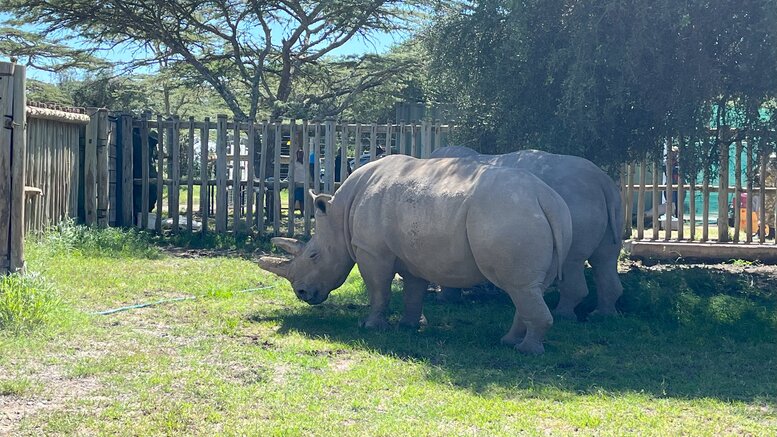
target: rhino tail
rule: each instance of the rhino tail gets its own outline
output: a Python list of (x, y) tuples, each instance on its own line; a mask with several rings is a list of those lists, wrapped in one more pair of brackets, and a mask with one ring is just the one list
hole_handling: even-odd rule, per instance
[(539, 203), (550, 225), (552, 233), (554, 246), (554, 256), (557, 261), (557, 276), (561, 281), (563, 265), (568, 253), (572, 238), (571, 231), (572, 227), (571, 216), (565, 202), (558, 194), (552, 192), (553, 196), (540, 196)]
[(607, 208), (608, 219), (613, 239), (613, 243), (618, 244), (622, 243), (622, 237), (624, 228), (622, 206), (620, 194), (608, 176), (608, 180), (609, 184), (605, 187), (604, 192)]

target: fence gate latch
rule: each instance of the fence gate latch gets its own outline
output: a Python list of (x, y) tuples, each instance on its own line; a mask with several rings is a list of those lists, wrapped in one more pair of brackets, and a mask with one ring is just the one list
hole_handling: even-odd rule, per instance
[(16, 126), (20, 126), (18, 125), (20, 124), (13, 122), (13, 117), (8, 115), (6, 115), (3, 123), (3, 127), (6, 129), (12, 129)]

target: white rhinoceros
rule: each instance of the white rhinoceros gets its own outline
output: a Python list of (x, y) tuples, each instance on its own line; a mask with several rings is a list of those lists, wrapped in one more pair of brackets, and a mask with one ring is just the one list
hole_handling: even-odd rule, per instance
[[(573, 240), (563, 268), (563, 278), (559, 283), (560, 299), (554, 313), (557, 317), (576, 319), (574, 309), (588, 293), (584, 272), (584, 264), (587, 259), (592, 267), (597, 288), (598, 305), (597, 312), (606, 315), (616, 314), (615, 303), (622, 294), (623, 290), (617, 271), (617, 263), (622, 245), (623, 214), (619, 189), (609, 176), (589, 160), (575, 156), (553, 154), (536, 150), (526, 150), (500, 155), (484, 155), (466, 147), (452, 146), (439, 149), (432, 154), (432, 158), (452, 157), (473, 159), (480, 163), (526, 170), (537, 176), (561, 196), (567, 204), (572, 218)], [(446, 301), (460, 299), (460, 289), (443, 288), (443, 297)]]
[(542, 297), (545, 289), (559, 275), (572, 238), (570, 214), (562, 198), (535, 176), (520, 170), (494, 167), (456, 159), (421, 160), (395, 154), (361, 167), (346, 180), (333, 197), (325, 194), (314, 195), (316, 226), (314, 235), (307, 244), (284, 238), (273, 238), (273, 243), (295, 256), (292, 260), (274, 257), (261, 257), (260, 266), (289, 280), (297, 297), (313, 305), (326, 300), (330, 292), (342, 284), (356, 262), (367, 287), (371, 309), (362, 326), (383, 328), (387, 326), (386, 312), (390, 296), (390, 286), (396, 272), (404, 280), (404, 311), (400, 324), (417, 327), (422, 319), (422, 303), (429, 281), (455, 287), (466, 287), (489, 280), (507, 292), (517, 307), (512, 327), (501, 340), (525, 353), (543, 353), (543, 337), (554, 320)]

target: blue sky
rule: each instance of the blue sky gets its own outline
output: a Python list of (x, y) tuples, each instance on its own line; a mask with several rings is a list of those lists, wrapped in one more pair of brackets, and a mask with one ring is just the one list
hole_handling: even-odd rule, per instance
[[(404, 40), (405, 36), (396, 34), (383, 34), (374, 34), (369, 40), (360, 37), (356, 37), (350, 40), (342, 46), (333, 51), (331, 55), (338, 56), (358, 55), (367, 53), (378, 54), (385, 53), (394, 45)], [(135, 52), (131, 46), (123, 46), (103, 53), (102, 56), (111, 61), (118, 62), (127, 61), (131, 60)], [(57, 75), (44, 71), (32, 68), (28, 70), (28, 77), (37, 80), (53, 83), (57, 81)], [(9, 18), (9, 14), (0, 14), (0, 22)], [(7, 54), (0, 53), (0, 60), (7, 60)], [(34, 31), (34, 26), (24, 30)]]

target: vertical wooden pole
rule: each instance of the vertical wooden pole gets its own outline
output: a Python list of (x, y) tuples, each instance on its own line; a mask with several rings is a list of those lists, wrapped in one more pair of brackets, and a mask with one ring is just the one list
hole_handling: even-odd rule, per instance
[(255, 184), (255, 175), (254, 164), (256, 156), (255, 153), (255, 143), (256, 133), (255, 128), (256, 124), (254, 120), (251, 120), (248, 125), (247, 138), (247, 153), (248, 157), (246, 165), (247, 176), (246, 197), (246, 225), (249, 231), (253, 227), (254, 215), (254, 204), (255, 192), (254, 188)]
[(719, 169), (718, 209), (717, 225), (718, 229), (718, 242), (728, 242), (728, 222), (727, 218), (728, 204), (729, 163), (729, 144), (721, 144), (719, 151), (720, 162)]
[(180, 187), (181, 183), (180, 150), (180, 120), (178, 116), (174, 116), (172, 120), (172, 125), (170, 130), (169, 143), (168, 149), (170, 150), (171, 160), (172, 161), (170, 166), (171, 172), (170, 178), (171, 182), (168, 194), (169, 206), (168, 210), (172, 220), (172, 232), (174, 235), (179, 233), (180, 223)]
[(150, 161), (148, 116), (148, 113), (142, 113), (141, 118), (140, 131), (139, 131), (141, 142), (141, 208), (139, 212), (141, 213), (141, 219), (140, 224), (142, 229), (148, 229), (148, 217), (150, 189)]
[(659, 181), (660, 183), (659, 172), (660, 166), (656, 158), (653, 160), (652, 167), (652, 186), (653, 184), (652, 193), (652, 226), (653, 224), (651, 240), (657, 240), (659, 236), (660, 223), (659, 220), (659, 210), (660, 196)]
[(216, 233), (227, 233), (228, 208), (227, 189), (227, 142), (227, 116), (223, 114), (217, 115), (216, 174)]
[[(97, 223), (99, 228), (107, 228), (109, 219), (108, 215), (109, 199), (109, 136), (113, 131), (109, 129), (107, 113), (107, 109), (99, 109), (98, 114), (97, 159)], [(54, 218), (58, 220), (59, 211)]]
[(122, 157), (121, 162), (122, 176), (121, 180), (122, 206), (121, 210), (122, 214), (121, 221), (121, 225), (127, 227), (133, 226), (133, 197), (134, 187), (133, 168), (134, 150), (133, 152), (132, 118), (131, 114), (123, 113), (120, 117), (119, 122), (121, 126), (121, 141)]
[(370, 162), (375, 160), (377, 157), (377, 124), (373, 123), (371, 126), (370, 137)]
[(157, 115), (158, 156), (157, 165), (157, 182), (156, 189), (157, 193), (155, 229), (157, 233), (161, 233), (162, 229), (162, 212), (163, 208), (164, 180), (165, 161), (166, 157), (164, 145), (165, 141), (165, 133), (166, 127), (163, 119), (161, 115)]
[(766, 186), (767, 166), (767, 153), (762, 146), (759, 151), (760, 159), (760, 168), (758, 184), (759, 184), (759, 230), (758, 234), (760, 243), (764, 245), (766, 236), (765, 231), (766, 219), (765, 212), (766, 206), (765, 202), (766, 194), (765, 190)]
[(296, 137), (296, 120), (290, 120), (289, 133), (290, 137), (289, 156), (289, 165), (287, 177), (288, 181), (288, 221), (287, 234), (289, 237), (293, 237), (295, 232), (294, 213), (294, 207), (297, 200), (295, 190), (296, 192), (296, 153), (298, 145)]
[(355, 147), (354, 158), (353, 171), (359, 168), (361, 164), (362, 144), (362, 127), (361, 123), (357, 123), (355, 129)]
[(418, 158), (419, 157), (417, 141), (416, 142), (417, 132), (417, 125), (415, 122), (411, 122), (409, 126), (410, 132), (411, 144), (410, 148), (411, 148), (410, 156)]
[(646, 158), (641, 160), (640, 167), (640, 179), (638, 192), (637, 213), (637, 238), (640, 240), (644, 239), (645, 202), (645, 192), (647, 164)]
[(309, 160), (310, 152), (309, 131), (308, 120), (303, 120), (302, 127), (303, 166), (305, 170), (303, 193), (304, 211), (304, 234), (309, 237), (311, 234), (311, 216), (312, 200), (309, 194), (309, 192), (311, 185), (311, 177), (309, 167), (310, 164)]
[[(96, 108), (88, 108), (91, 119), (90, 123), (86, 126), (86, 133), (84, 163), (84, 190), (85, 222), (88, 226), (96, 224), (97, 218), (96, 192), (97, 176), (97, 148), (99, 121), (98, 113)], [(50, 169), (50, 162), (47, 168)]]
[(754, 178), (753, 155), (752, 157), (754, 151), (751, 142), (748, 141), (746, 159), (746, 185), (747, 201), (744, 207), (745, 209), (745, 231), (746, 235), (745, 239), (746, 243), (751, 243), (753, 239), (753, 223), (752, 219), (753, 205), (753, 182)]
[(260, 188), (258, 193), (257, 208), (257, 221), (258, 231), (260, 235), (264, 235), (266, 219), (270, 217), (270, 212), (267, 208), (267, 203), (265, 199), (267, 189), (266, 182), (266, 173), (268, 156), (269, 138), (269, 128), (268, 121), (264, 120), (262, 126), (260, 152), (259, 172)]
[(191, 233), (193, 229), (193, 202), (194, 188), (193, 184), (194, 162), (194, 117), (190, 116), (188, 124), (187, 149), (187, 199), (187, 231)]
[(200, 133), (200, 212), (202, 223), (201, 234), (207, 233), (209, 224), (209, 181), (210, 177), (209, 168), (209, 150), (208, 145), (209, 141), (210, 121), (209, 117), (205, 117)]
[(398, 153), (406, 155), (408, 153), (406, 149), (406, 128), (404, 122), (400, 120), (397, 133), (399, 142), (399, 148)]
[(634, 177), (634, 163), (629, 162), (625, 166), (625, 173), (623, 173), (625, 180), (624, 200), (623, 204), (624, 214), (624, 222), (625, 226), (624, 233), (627, 238), (632, 238), (632, 211), (633, 199)]
[(666, 201), (665, 214), (666, 220), (664, 241), (668, 241), (671, 239), (673, 226), (672, 222), (673, 210), (673, 188), (674, 158), (672, 148), (672, 138), (667, 138), (665, 145), (665, 172), (666, 178), (665, 195)]
[(710, 198), (709, 186), (710, 182), (710, 171), (709, 167), (704, 169), (703, 177), (702, 194), (703, 209), (702, 216), (702, 237), (701, 241), (706, 243), (709, 239), (709, 218), (710, 206), (709, 202)]
[[(14, 72), (13, 91), (12, 142), (11, 171), (11, 204), (10, 227), (10, 272), (23, 272), (25, 267), (24, 262), (24, 208), (25, 200), (24, 196), (25, 174), (26, 142), (27, 138), (26, 131), (27, 127), (26, 110), (26, 67), (17, 64)], [(3, 125), (0, 129), (5, 129)]]
[(273, 122), (274, 132), (274, 137), (273, 186), (273, 236), (279, 236), (280, 234), (281, 206), (280, 183), (282, 132), (282, 120), (277, 120)]
[(393, 153), (392, 149), (393, 139), (393, 124), (389, 122), (387, 123), (386, 140), (386, 156), (388, 156), (392, 154)]
[(314, 189), (315, 193), (320, 193), (322, 188), (321, 183), (321, 178), (320, 157), (321, 131), (321, 123), (317, 120), (314, 127), (314, 172), (313, 176), (314, 184)]
[(334, 183), (335, 179), (334, 174), (334, 134), (335, 126), (333, 120), (326, 120), (324, 126), (324, 140), (325, 144), (324, 153), (325, 175), (325, 186), (324, 191), (329, 194), (334, 194)]
[(341, 136), (340, 159), (341, 164), (339, 177), (341, 185), (345, 181), (348, 176), (348, 169), (347, 154), (349, 139), (348, 124), (344, 122), (341, 126)]
[(4, 123), (13, 123), (14, 111), (14, 73), (17, 66), (13, 63), (0, 62), (0, 119), (0, 168), (0, 275), (8, 273), (10, 269), (11, 247), (10, 241), (12, 206), (12, 139), (12, 126)]
[(234, 118), (233, 137), (233, 145), (232, 149), (233, 153), (232, 168), (233, 173), (232, 176), (233, 222), (233, 231), (237, 233), (243, 232), (243, 225), (241, 215), (242, 206), (241, 197), (242, 176), (240, 166), (241, 161), (240, 158), (241, 152), (240, 141), (241, 135), (240, 122)]
[(742, 206), (740, 201), (742, 192), (741, 173), (741, 156), (743, 147), (741, 141), (737, 141), (735, 149), (735, 170), (734, 168), (735, 185), (733, 202), (734, 216), (734, 229), (733, 242), (739, 242), (740, 227), (741, 215), (740, 210)]
[(685, 239), (684, 230), (684, 217), (685, 207), (684, 209), (685, 200), (684, 169), (682, 165), (681, 155), (684, 149), (684, 140), (682, 136), (678, 136), (678, 151), (675, 157), (677, 165), (677, 171), (678, 181), (677, 188), (678, 196), (677, 203), (678, 233), (677, 237), (679, 241)]

